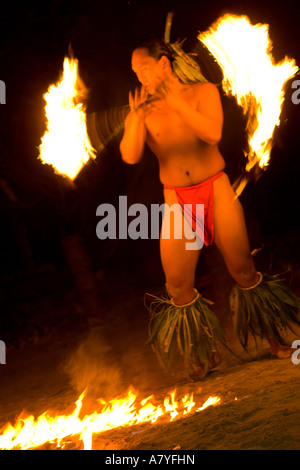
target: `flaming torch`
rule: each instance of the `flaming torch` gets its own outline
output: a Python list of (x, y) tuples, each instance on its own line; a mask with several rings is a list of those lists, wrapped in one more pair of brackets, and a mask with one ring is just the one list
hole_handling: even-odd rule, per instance
[(78, 74), (78, 59), (65, 57), (63, 65), (63, 75), (58, 83), (50, 86), (47, 92), (44, 96), (46, 103), (45, 110), (47, 121), (47, 129), (41, 141), (40, 148), (40, 158), (42, 162), (52, 165), (56, 173), (66, 176), (73, 180), (90, 158), (95, 160), (96, 152), (90, 142), (86, 126), (86, 115), (84, 103), (83, 103), (87, 96), (87, 91)]
[(223, 71), (223, 79), (222, 86), (225, 94), (234, 96), (247, 118), (248, 150), (245, 154), (246, 158), (246, 176), (235, 183), (236, 194), (239, 195), (247, 184), (249, 173), (259, 169), (265, 169), (269, 163), (273, 137), (275, 128), (280, 125), (280, 116), (284, 100), (284, 85), (297, 73), (298, 69), (294, 59), (284, 58), (280, 63), (276, 64), (272, 55), (272, 44), (266, 24), (260, 24), (252, 25), (246, 16), (236, 16), (228, 14), (220, 18), (205, 32), (198, 35), (198, 39), (204, 44), (213, 56)]
[(55, 174), (56, 182), (59, 186), (59, 198), (58, 211), (61, 217), (62, 227), (62, 245), (74, 279), (85, 308), (94, 319), (98, 319), (99, 313), (103, 310), (101, 301), (99, 297), (97, 284), (91, 266), (91, 262), (81, 234), (78, 228), (78, 219), (80, 215), (78, 210), (80, 198), (78, 194), (78, 189), (74, 181), (82, 169), (91, 161), (95, 160), (97, 153), (90, 141), (87, 129), (86, 106), (88, 91), (78, 73), (78, 60), (73, 57), (70, 50), (69, 57), (65, 57), (63, 64), (63, 72), (58, 82), (49, 86), (48, 91), (44, 94), (45, 105), (46, 131), (41, 139), (39, 160), (44, 164), (51, 165)]

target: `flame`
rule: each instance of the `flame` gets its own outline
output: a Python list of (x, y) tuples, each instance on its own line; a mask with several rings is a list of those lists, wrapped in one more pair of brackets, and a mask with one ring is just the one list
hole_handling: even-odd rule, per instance
[(216, 397), (209, 397), (201, 407), (196, 410), (197, 411), (201, 411), (205, 409), (210, 406), (216, 406), (216, 405), (220, 404), (221, 400), (220, 397), (214, 396)]
[[(152, 403), (154, 396), (152, 395), (136, 404), (138, 393), (130, 389), (125, 397), (113, 399), (109, 401), (98, 399), (100, 410), (96, 411), (81, 418), (82, 403), (86, 393), (86, 389), (78, 398), (74, 411), (68, 415), (51, 416), (49, 411), (44, 412), (37, 418), (31, 415), (26, 417), (23, 412), (19, 417), (13, 427), (9, 422), (0, 431), (0, 449), (24, 449), (37, 448), (49, 442), (59, 448), (64, 449), (64, 439), (78, 435), (78, 440), (83, 441), (85, 450), (92, 449), (93, 434), (98, 434), (122, 426), (130, 426), (142, 423), (154, 423), (159, 418), (165, 417), (172, 421), (191, 413), (196, 404), (192, 394), (186, 394), (181, 400), (175, 399), (176, 390), (172, 391), (164, 400), (162, 404), (156, 405)], [(196, 411), (201, 411), (210, 406), (221, 404), (221, 398), (211, 396)]]
[(45, 109), (47, 124), (47, 128), (45, 133), (41, 140), (39, 157), (43, 163), (49, 164), (53, 166), (56, 172), (73, 179), (90, 158), (96, 158), (96, 153), (91, 144), (87, 132), (85, 107), (83, 103), (87, 91), (78, 74), (78, 59), (70, 59), (66, 57), (63, 64), (63, 73), (61, 78), (56, 85), (51, 85), (44, 97), (46, 102)]
[(248, 118), (247, 128), (249, 149), (247, 157), (246, 171), (249, 172), (257, 163), (261, 169), (268, 165), (272, 146), (272, 138), (276, 126), (280, 125), (280, 116), (284, 99), (284, 84), (297, 73), (298, 69), (294, 60), (286, 57), (276, 65), (271, 52), (273, 47), (269, 34), (269, 26), (265, 24), (252, 25), (247, 16), (236, 16), (227, 14), (220, 18), (206, 32), (198, 34), (198, 39), (206, 46), (222, 69), (223, 73), (222, 87), (225, 93), (234, 96)]

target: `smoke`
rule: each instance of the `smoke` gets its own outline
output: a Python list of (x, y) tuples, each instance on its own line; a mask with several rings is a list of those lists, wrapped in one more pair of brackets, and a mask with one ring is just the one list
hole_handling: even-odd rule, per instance
[(147, 342), (148, 336), (148, 319), (144, 312), (144, 305), (130, 295), (124, 296), (119, 295), (117, 305), (109, 309), (109, 319), (104, 326), (92, 326), (62, 364), (63, 370), (68, 376), (70, 384), (75, 391), (80, 394), (87, 389), (84, 402), (88, 401), (87, 408), (92, 405), (94, 401), (100, 398), (107, 400), (122, 396), (131, 388), (139, 392), (141, 398), (150, 395), (158, 388), (172, 386), (181, 378), (182, 372), (179, 367), (179, 376), (175, 373), (168, 375), (160, 366), (154, 352)]
[(63, 368), (69, 377), (71, 386), (79, 393), (86, 389), (89, 395), (99, 398), (107, 398), (117, 395), (123, 390), (122, 379), (122, 373), (116, 358), (113, 344), (109, 342), (101, 327), (93, 327), (87, 333), (87, 335), (74, 351), (72, 351), (63, 364)]

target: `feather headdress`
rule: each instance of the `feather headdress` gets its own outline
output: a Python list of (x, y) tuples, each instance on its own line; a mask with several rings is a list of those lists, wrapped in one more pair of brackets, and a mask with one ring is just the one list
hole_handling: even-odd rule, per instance
[(191, 54), (186, 53), (182, 48), (183, 41), (181, 42), (177, 41), (174, 43), (170, 43), (170, 36), (172, 21), (174, 13), (170, 11), (167, 16), (164, 40), (171, 52), (173, 60), (172, 65), (173, 71), (180, 81), (185, 84), (189, 84), (203, 82), (207, 82), (207, 79), (202, 75), (201, 69), (199, 65), (194, 59)]

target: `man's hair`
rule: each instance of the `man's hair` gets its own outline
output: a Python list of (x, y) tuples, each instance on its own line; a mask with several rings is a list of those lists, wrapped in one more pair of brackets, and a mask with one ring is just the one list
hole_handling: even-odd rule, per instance
[(157, 60), (159, 60), (162, 56), (166, 56), (170, 61), (172, 64), (173, 59), (172, 52), (170, 48), (163, 40), (156, 38), (151, 38), (144, 41), (138, 45), (135, 49), (142, 49), (144, 48), (148, 50), (148, 52), (149, 56)]
[(190, 84), (202, 82), (207, 82), (207, 79), (203, 76), (200, 65), (196, 61), (191, 55), (184, 52), (180, 44), (178, 43), (171, 44), (167, 43), (163, 40), (155, 38), (149, 38), (134, 49), (147, 49), (149, 56), (157, 60), (159, 60), (162, 56), (166, 56), (170, 61), (173, 72), (182, 83), (186, 84)]

